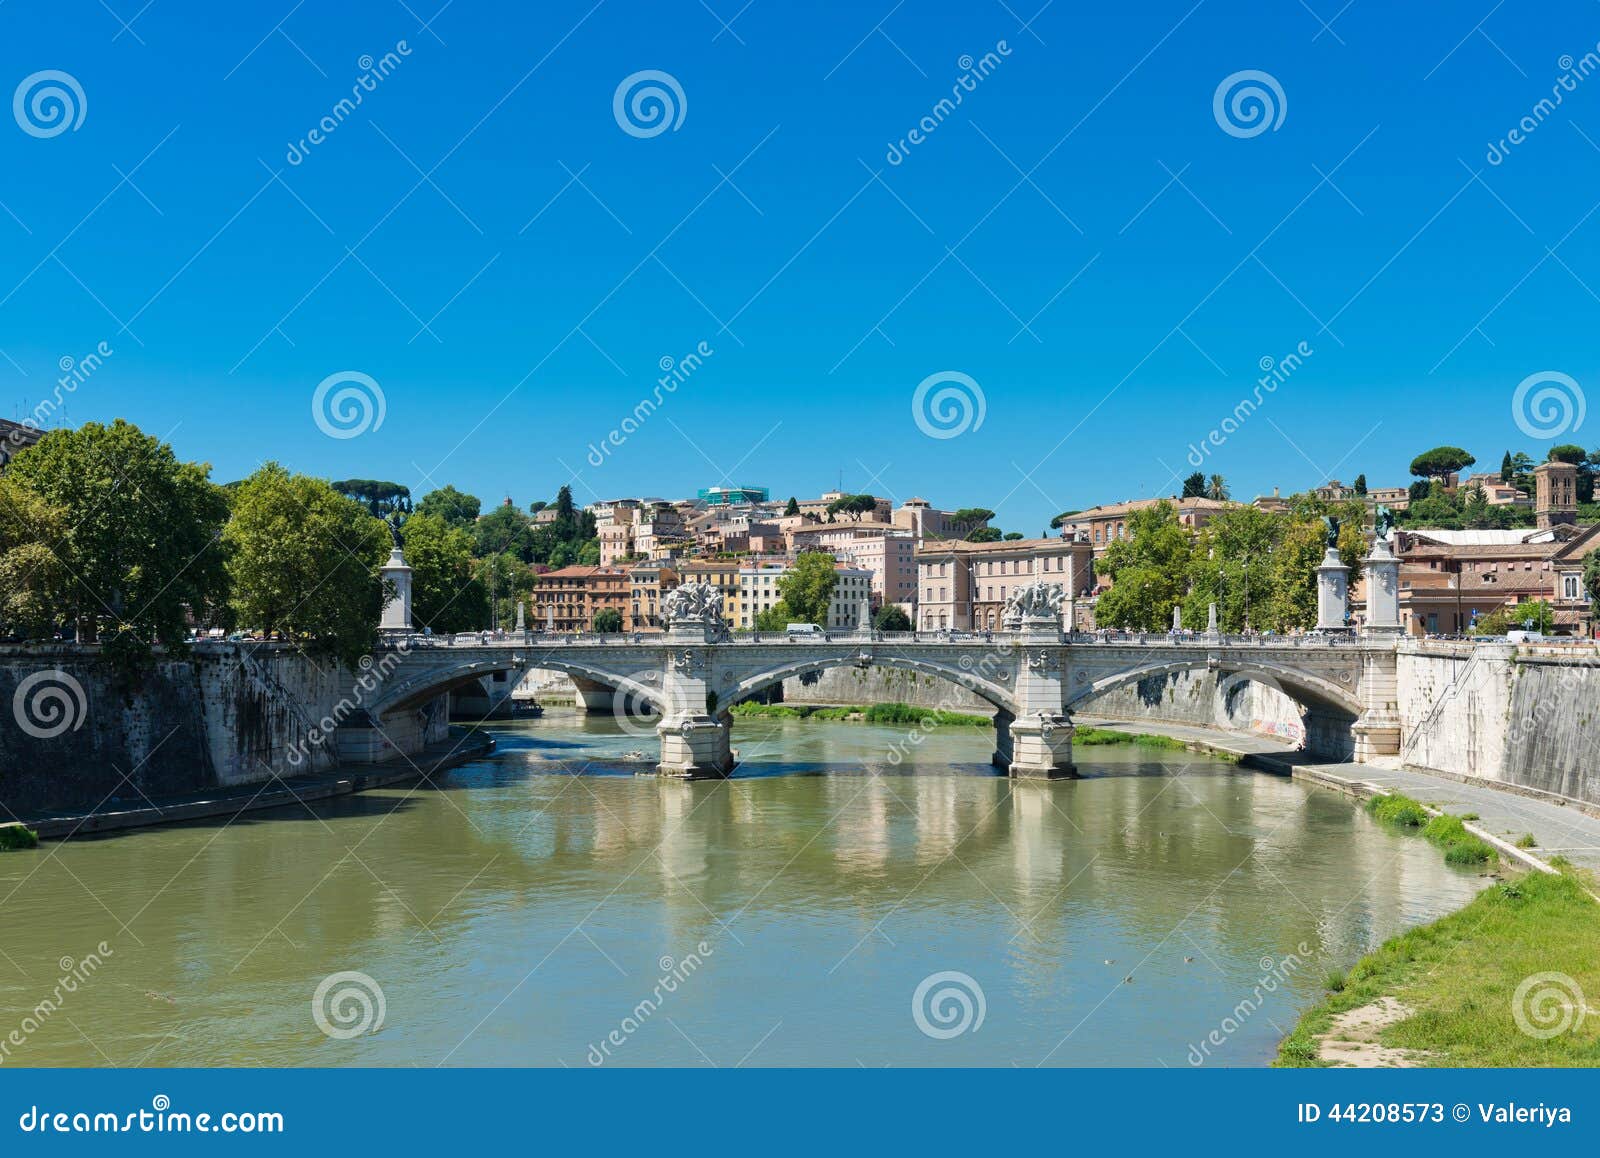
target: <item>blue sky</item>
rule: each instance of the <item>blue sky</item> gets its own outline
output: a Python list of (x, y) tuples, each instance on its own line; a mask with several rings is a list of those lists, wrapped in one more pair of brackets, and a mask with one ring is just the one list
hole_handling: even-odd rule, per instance
[[(0, 140), (0, 372), (7, 418), (50, 394), (59, 363), (107, 343), (113, 352), (67, 400), (68, 422), (126, 416), (231, 480), (272, 457), (313, 473), (453, 485), (524, 504), (571, 480), (578, 500), (743, 482), (807, 496), (836, 486), (998, 509), (1002, 526), (1037, 533), (1055, 511), (1174, 490), (1195, 447), (1255, 388), (1260, 363), (1308, 347), (1303, 363), (1203, 460), (1243, 497), (1366, 472), (1370, 484), (1403, 483), (1411, 455), (1441, 441), (1464, 444), (1492, 469), (1508, 446), (1541, 457), (1550, 443), (1517, 429), (1511, 398), (1528, 375), (1559, 370), (1583, 388), (1600, 379), (1593, 334), (1600, 317), (1600, 75), (1571, 82), (1558, 108), (1533, 111), (1600, 41), (1600, 9), (1585, 0), (1520, 8), (1481, 3), (1159, 3), (1090, 6), (1026, 0), (544, 2), (523, 6), (430, 0), (204, 5), (183, 0), (13, 0), (0, 9), (0, 57), (8, 90), (42, 69), (69, 73), (84, 93), (78, 128), (41, 137), (6, 119)], [(347, 369), (371, 376), (384, 396), (383, 425), (347, 439), (324, 435), (311, 413), (317, 384)], [(681, 124), (651, 137), (623, 131), (612, 105), (622, 79), (646, 69), (670, 74), (683, 92)], [(983, 396), (983, 423), (953, 437), (929, 437), (911, 411), (918, 384), (943, 371), (967, 375)], [(1283, 94), (1281, 123), (1253, 136), (1223, 131), (1212, 100), (1223, 79), (1247, 69), (1270, 74)], [(589, 451), (655, 390), (660, 365), (703, 344), (714, 352), (596, 467)], [(399, 61), (338, 127), (291, 164), (289, 153), (387, 51)], [(999, 62), (896, 164), (886, 156), (986, 52)], [(1487, 151), (1530, 115), (1537, 125), (1492, 165)], [(1561, 441), (1596, 442), (1564, 420)]]

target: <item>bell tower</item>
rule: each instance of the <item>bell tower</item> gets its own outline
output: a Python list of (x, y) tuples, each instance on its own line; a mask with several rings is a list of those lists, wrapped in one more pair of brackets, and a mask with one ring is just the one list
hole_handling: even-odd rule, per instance
[(1541, 463), (1534, 471), (1535, 481), (1535, 511), (1537, 527), (1544, 529), (1554, 526), (1575, 524), (1577, 520), (1577, 480), (1578, 468), (1574, 464), (1556, 461)]

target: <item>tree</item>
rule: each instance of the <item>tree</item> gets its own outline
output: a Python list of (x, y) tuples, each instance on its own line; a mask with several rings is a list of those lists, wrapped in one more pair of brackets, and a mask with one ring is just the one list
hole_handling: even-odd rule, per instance
[(73, 578), (54, 548), (66, 538), (69, 527), (64, 511), (51, 505), (12, 476), (0, 475), (0, 637), (48, 638), (59, 624), (61, 613), (71, 599)]
[(1191, 548), (1188, 532), (1179, 524), (1175, 507), (1165, 500), (1135, 512), (1127, 521), (1130, 537), (1112, 542), (1096, 569), (1113, 580), (1111, 589), (1098, 597), (1095, 620), (1103, 627), (1130, 627), (1143, 630), (1162, 630), (1169, 624), (1172, 608), (1183, 599)]
[(460, 527), (470, 527), (477, 519), (481, 511), (481, 502), (477, 497), (460, 491), (453, 486), (447, 485), (430, 492), (421, 499), (416, 508), (417, 513), (437, 515), (453, 526)]
[(512, 553), (501, 552), (478, 559), (474, 569), (475, 578), (487, 594), (490, 601), (489, 621), (495, 625), (506, 625), (515, 623), (515, 604), (520, 600), (526, 601), (537, 584), (533, 569)]
[(1197, 471), (1186, 477), (1183, 484), (1182, 497), (1187, 498), (1202, 497), (1206, 490), (1206, 479), (1203, 473)]
[(1462, 448), (1450, 446), (1438, 446), (1417, 456), (1410, 464), (1410, 473), (1420, 478), (1431, 479), (1442, 479), (1476, 463), (1475, 458)]
[(971, 532), (986, 525), (988, 521), (995, 517), (995, 512), (986, 508), (964, 507), (951, 513), (948, 520), (956, 537), (971, 540)]
[(1226, 501), (1229, 497), (1229, 492), (1224, 475), (1213, 473), (1208, 480), (1204, 496), (1218, 501)]
[(1054, 530), (1059, 530), (1065, 524), (1081, 513), (1080, 509), (1079, 510), (1064, 511), (1052, 518), (1049, 525), (1049, 529)]
[(1600, 605), (1600, 549), (1591, 552), (1584, 558), (1582, 580), (1592, 605)]
[(475, 555), (482, 557), (509, 552), (525, 563), (533, 560), (533, 538), (529, 518), (514, 506), (501, 505), (477, 519), (472, 528)]
[(792, 496), (789, 499), (784, 512), (785, 517), (793, 517), (800, 515), (800, 510), (796, 496)]
[(1228, 509), (1211, 520), (1195, 540), (1188, 569), (1189, 593), (1183, 601), (1184, 625), (1197, 629), (1207, 624), (1209, 604), (1215, 602), (1219, 609), (1219, 624), (1224, 631), (1237, 631), (1248, 625), (1257, 629), (1282, 627), (1273, 606), (1271, 586), (1268, 579), (1276, 544), (1288, 519), (1250, 506), (1242, 506)]
[(895, 632), (911, 631), (913, 627), (911, 620), (903, 609), (893, 604), (889, 604), (879, 609), (873, 620), (873, 627), (880, 631)]
[(781, 601), (795, 621), (808, 622), (826, 625), (831, 598), (838, 579), (833, 555), (821, 552), (805, 552), (798, 555), (790, 569), (778, 579), (776, 585)]
[(999, 528), (985, 526), (974, 529), (966, 536), (966, 541), (975, 543), (1000, 541), (1003, 536)]
[(90, 422), (74, 430), (55, 430), (13, 461), (6, 476), (65, 517), (67, 530), (54, 551), (73, 579), (57, 612), (76, 621), (80, 640), (99, 640), (133, 660), (148, 654), (149, 642), (182, 645), (189, 610), (203, 616), (209, 603), (225, 597), (227, 577), (217, 539), (229, 510), (223, 490), (209, 481), (209, 466), (178, 461), (171, 447), (120, 418), (108, 426)]
[(1357, 475), (1354, 481), (1353, 486), (1355, 493), (1359, 496), (1365, 496), (1368, 492), (1368, 486), (1365, 474), (1362, 473)]
[(408, 515), (412, 509), (409, 487), (390, 481), (358, 479), (332, 481), (331, 486), (336, 492), (361, 502), (375, 518), (386, 519), (393, 515)]
[(620, 633), (623, 629), (623, 618), (621, 612), (615, 609), (606, 608), (597, 612), (593, 619), (593, 630), (598, 633), (607, 634)]
[(1001, 537), (1006, 541), (1019, 541), (1025, 538), (1023, 532), (1007, 532)]
[(470, 631), (487, 627), (490, 618), (487, 591), (474, 574), (471, 535), (442, 515), (419, 510), (406, 520), (402, 530), (405, 559), (413, 570), (413, 623), (419, 628), (427, 627), (440, 634)]
[(842, 496), (829, 503), (825, 511), (831, 516), (839, 513), (852, 514), (858, 522), (864, 514), (875, 511), (877, 507), (877, 499), (869, 494), (851, 494)]
[(795, 618), (784, 601), (780, 599), (769, 608), (757, 614), (754, 626), (759, 630), (766, 631), (783, 631), (789, 622), (796, 622)]
[(1512, 486), (1515, 474), (1511, 453), (1507, 450), (1504, 454), (1500, 470), (1500, 477), (1502, 482)]
[(266, 632), (281, 632), (314, 652), (331, 655), (352, 668), (374, 645), (387, 590), (379, 572), (393, 542), (387, 528), (357, 501), (335, 491), (326, 481), (292, 473), (271, 461), (244, 480), (234, 493), (233, 514), (223, 533), (234, 604), (241, 625)]
[(1525, 602), (1505, 604), (1486, 615), (1479, 617), (1473, 624), (1473, 633), (1481, 635), (1503, 635), (1512, 630), (1529, 630), (1547, 634), (1553, 633), (1555, 625), (1554, 612), (1549, 603), (1543, 600), (1530, 600)]

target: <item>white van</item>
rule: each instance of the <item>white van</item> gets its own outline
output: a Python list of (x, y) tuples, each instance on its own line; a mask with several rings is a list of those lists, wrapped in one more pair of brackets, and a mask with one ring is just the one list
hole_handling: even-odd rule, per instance
[(1517, 629), (1506, 632), (1506, 641), (1513, 643), (1538, 642), (1546, 638), (1540, 631)]
[(812, 623), (789, 623), (786, 627), (786, 635), (790, 638), (820, 638), (825, 634), (824, 629), (819, 625)]

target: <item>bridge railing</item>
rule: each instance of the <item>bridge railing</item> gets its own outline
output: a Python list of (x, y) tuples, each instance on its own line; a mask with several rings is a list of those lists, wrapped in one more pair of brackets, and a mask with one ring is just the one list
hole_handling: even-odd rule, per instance
[[(1361, 645), (1369, 641), (1353, 633), (1277, 635), (1263, 633), (1210, 635), (1193, 632), (1131, 632), (1107, 631), (1062, 633), (1060, 642), (1077, 646), (1134, 646), (1160, 648), (1238, 647), (1326, 649)], [(662, 631), (605, 633), (589, 632), (548, 632), (531, 629), (523, 631), (488, 631), (446, 634), (416, 633), (388, 638), (389, 645), (417, 649), (482, 647), (495, 645), (535, 647), (620, 646), (665, 643)], [(817, 643), (947, 644), (952, 645), (1007, 644), (1018, 637), (1011, 631), (970, 631), (954, 629), (898, 631), (846, 628), (826, 631), (821, 635), (790, 635), (783, 631), (745, 630), (726, 633), (720, 644), (738, 646)]]

